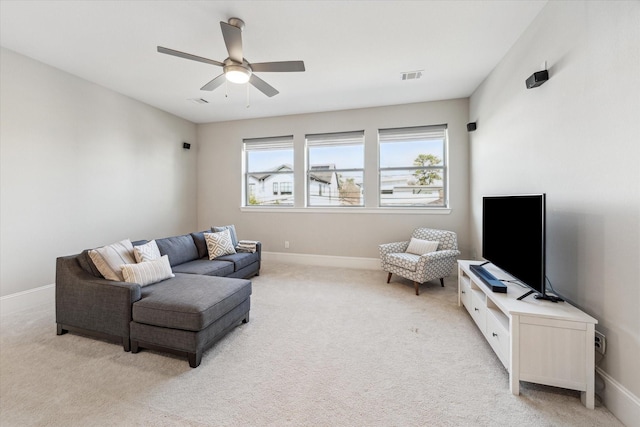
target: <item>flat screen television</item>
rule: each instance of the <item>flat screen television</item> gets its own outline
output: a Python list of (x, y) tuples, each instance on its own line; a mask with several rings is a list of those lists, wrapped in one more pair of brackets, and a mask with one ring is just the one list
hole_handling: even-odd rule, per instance
[(482, 239), (482, 257), (504, 271), (513, 276), (519, 282), (529, 287), (530, 291), (521, 296), (519, 300), (535, 292), (535, 298), (559, 301), (560, 299), (551, 295), (547, 295), (545, 286), (546, 272), (546, 195), (544, 194), (483, 196)]

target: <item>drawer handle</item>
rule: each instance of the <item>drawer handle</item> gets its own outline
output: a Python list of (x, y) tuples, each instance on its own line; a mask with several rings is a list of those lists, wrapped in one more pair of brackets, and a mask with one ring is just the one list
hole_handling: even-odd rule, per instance
[(497, 337), (499, 335), (497, 333), (493, 332), (492, 335), (493, 337)]
[(465, 294), (467, 292), (465, 291), (461, 291), (462, 294)]
[(475, 311), (479, 311), (479, 309), (475, 307), (474, 308)]

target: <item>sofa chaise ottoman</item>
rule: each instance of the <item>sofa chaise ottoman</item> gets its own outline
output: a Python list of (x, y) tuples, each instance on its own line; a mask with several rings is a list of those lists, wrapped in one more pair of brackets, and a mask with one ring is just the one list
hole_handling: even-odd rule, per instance
[(164, 281), (149, 287), (143, 287), (140, 299), (133, 303), (130, 329), (131, 351), (137, 353), (140, 347), (154, 348), (187, 353), (189, 365), (194, 368), (199, 365), (204, 351), (241, 322), (246, 324), (249, 320), (251, 281), (244, 279), (236, 279), (177, 273), (175, 279)]

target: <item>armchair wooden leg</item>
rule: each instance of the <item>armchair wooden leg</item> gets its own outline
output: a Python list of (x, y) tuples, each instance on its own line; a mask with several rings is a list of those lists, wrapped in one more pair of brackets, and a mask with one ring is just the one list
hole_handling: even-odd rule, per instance
[(417, 296), (418, 294), (419, 296), (419, 283), (416, 281), (414, 281), (415, 292)]
[(440, 282), (442, 287), (444, 287), (444, 283), (443, 278), (440, 278)]
[(388, 274), (387, 281), (387, 283), (390, 283), (390, 281), (392, 274), (390, 271)]

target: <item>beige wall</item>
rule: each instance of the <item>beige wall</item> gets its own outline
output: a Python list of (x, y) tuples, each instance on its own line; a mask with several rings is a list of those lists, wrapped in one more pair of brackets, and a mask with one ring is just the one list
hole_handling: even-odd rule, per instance
[[(470, 118), (478, 122), (478, 130), (471, 135), (471, 198), (473, 247), (481, 248), (481, 197), (487, 194), (547, 192), (547, 273), (554, 289), (600, 321), (596, 328), (607, 337), (607, 354), (599, 366), (637, 398), (640, 394), (640, 126), (640, 2), (563, 2), (551, 1), (499, 65), (471, 97)], [(524, 81), (547, 60), (551, 79), (538, 88), (527, 90)]]
[(0, 186), (0, 292), (2, 296), (54, 283), (56, 257), (126, 238), (141, 239), (192, 231), (196, 225), (196, 153), (182, 149), (182, 141), (195, 142), (196, 128), (194, 124), (3, 48), (0, 52), (1, 75)]
[[(458, 231), (461, 249), (468, 247), (468, 135), (466, 129), (468, 114), (468, 98), (447, 101), (301, 115), (198, 125), (198, 221), (200, 230), (215, 225), (235, 224), (240, 238), (262, 240), (265, 251), (355, 257), (378, 258), (377, 244), (407, 239), (414, 228), (422, 226)], [(251, 212), (241, 211), (242, 171), (242, 140), (246, 138), (293, 135), (295, 148), (295, 170), (304, 171), (304, 136), (308, 133), (335, 132), (361, 129), (365, 130), (365, 164), (368, 172), (365, 177), (365, 213), (339, 213), (327, 211), (297, 209), (294, 213), (281, 210)], [(446, 214), (438, 214), (421, 211), (417, 213), (390, 213), (377, 209), (377, 128), (440, 124), (448, 124), (449, 139), (451, 212)], [(296, 175), (295, 189), (297, 206), (304, 206), (304, 173)], [(290, 249), (284, 249), (284, 240), (290, 241)]]

